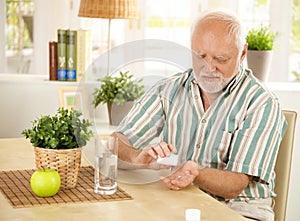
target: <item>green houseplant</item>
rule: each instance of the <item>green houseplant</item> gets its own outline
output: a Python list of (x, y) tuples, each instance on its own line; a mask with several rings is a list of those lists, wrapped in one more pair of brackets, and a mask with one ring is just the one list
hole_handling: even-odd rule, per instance
[(87, 142), (93, 135), (92, 131), (88, 128), (93, 124), (88, 120), (79, 118), (83, 114), (76, 110), (70, 110), (63, 108), (59, 108), (56, 114), (52, 116), (48, 115), (41, 116), (40, 118), (36, 119), (32, 122), (32, 128), (23, 130), (22, 133), (27, 139), (29, 139), (33, 146), (38, 147), (49, 149), (66, 149), (77, 148), (85, 146)]
[(274, 42), (278, 34), (277, 32), (273, 32), (270, 27), (271, 26), (264, 26), (262, 25), (258, 28), (253, 28), (249, 30), (247, 34), (246, 39), (248, 46), (248, 50), (255, 50), (259, 51), (268, 50), (272, 50), (274, 46)]
[(94, 97), (93, 104), (95, 108), (101, 103), (105, 104), (106, 102), (107, 106), (109, 115), (109, 120), (110, 124), (114, 125), (118, 125), (121, 119), (126, 115), (136, 99), (140, 98), (144, 92), (144, 85), (141, 84), (142, 79), (134, 79), (132, 74), (129, 74), (129, 71), (125, 72), (120, 71), (118, 76), (114, 76), (108, 75), (101, 79), (101, 84), (99, 88), (96, 88), (93, 94)]
[(89, 140), (93, 135), (93, 131), (88, 128), (93, 124), (88, 120), (81, 118), (82, 112), (73, 109), (69, 110), (62, 107), (58, 109), (56, 114), (52, 116), (48, 115), (43, 115), (33, 121), (31, 128), (23, 130), (22, 133), (27, 140), (28, 138), (34, 147), (35, 157), (35, 162), (37, 169), (54, 169), (60, 174), (61, 180), (61, 188), (69, 189), (75, 187), (76, 185), (81, 162), (82, 147), (86, 145)]
[(248, 45), (248, 49), (247, 58), (248, 67), (252, 70), (254, 75), (259, 79), (263, 81), (266, 81), (268, 77), (271, 62), (273, 51), (274, 46), (274, 42), (278, 35), (278, 33), (271, 30), (270, 26), (265, 26), (261, 25), (257, 28), (253, 28), (249, 30), (246, 37), (246, 41)]

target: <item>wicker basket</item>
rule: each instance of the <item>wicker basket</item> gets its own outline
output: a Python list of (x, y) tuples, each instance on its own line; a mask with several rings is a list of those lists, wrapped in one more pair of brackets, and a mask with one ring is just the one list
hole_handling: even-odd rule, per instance
[(59, 150), (55, 149), (49, 149), (34, 147), (35, 157), (35, 161), (37, 169), (43, 169), (47, 168), (56, 170), (60, 174), (61, 182), (61, 188), (66, 189), (74, 188), (77, 183), (79, 170), (81, 165), (81, 160), (82, 148), (66, 149)]

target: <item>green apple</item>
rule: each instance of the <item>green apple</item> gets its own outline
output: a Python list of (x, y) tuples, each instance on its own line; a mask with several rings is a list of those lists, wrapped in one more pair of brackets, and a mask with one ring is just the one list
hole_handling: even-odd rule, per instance
[(36, 195), (40, 197), (48, 197), (53, 196), (59, 191), (61, 182), (59, 173), (55, 170), (49, 169), (43, 169), (41, 170), (35, 171), (32, 175), (30, 180), (30, 184), (31, 188)]

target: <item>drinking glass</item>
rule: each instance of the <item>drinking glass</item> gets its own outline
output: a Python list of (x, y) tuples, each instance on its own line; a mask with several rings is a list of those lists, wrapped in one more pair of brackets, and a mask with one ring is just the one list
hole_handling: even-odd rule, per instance
[(117, 178), (118, 146), (118, 138), (111, 136), (98, 136), (95, 140), (95, 159), (94, 190), (95, 193), (107, 195), (114, 194), (117, 190)]

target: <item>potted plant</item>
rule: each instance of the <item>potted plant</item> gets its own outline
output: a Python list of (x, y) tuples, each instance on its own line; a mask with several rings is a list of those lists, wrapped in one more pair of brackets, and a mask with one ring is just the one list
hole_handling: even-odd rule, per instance
[(48, 115), (41, 116), (33, 121), (31, 128), (23, 130), (22, 133), (27, 140), (28, 138), (34, 147), (35, 157), (35, 161), (37, 169), (55, 169), (61, 175), (61, 187), (66, 189), (76, 187), (78, 175), (81, 163), (81, 159), (82, 147), (86, 145), (89, 140), (93, 135), (92, 131), (88, 128), (93, 124), (88, 120), (81, 118), (82, 112), (73, 109), (69, 110), (62, 107), (58, 109), (56, 114), (52, 116)]
[(279, 33), (271, 31), (270, 26), (264, 26), (262, 25), (258, 28), (253, 28), (249, 30), (247, 34), (246, 39), (248, 46), (247, 59), (248, 67), (252, 70), (254, 75), (259, 79), (263, 81), (266, 81), (268, 77), (272, 56), (273, 52), (274, 42)]
[(93, 104), (95, 108), (101, 103), (106, 103), (108, 108), (109, 122), (112, 125), (118, 125), (120, 122), (129, 111), (133, 105), (135, 100), (141, 97), (144, 92), (144, 85), (141, 84), (142, 79), (134, 79), (133, 75), (129, 74), (129, 71), (125, 72), (120, 71), (119, 76), (115, 76), (107, 75), (101, 80), (101, 84), (99, 88), (96, 88), (93, 94), (94, 97)]

